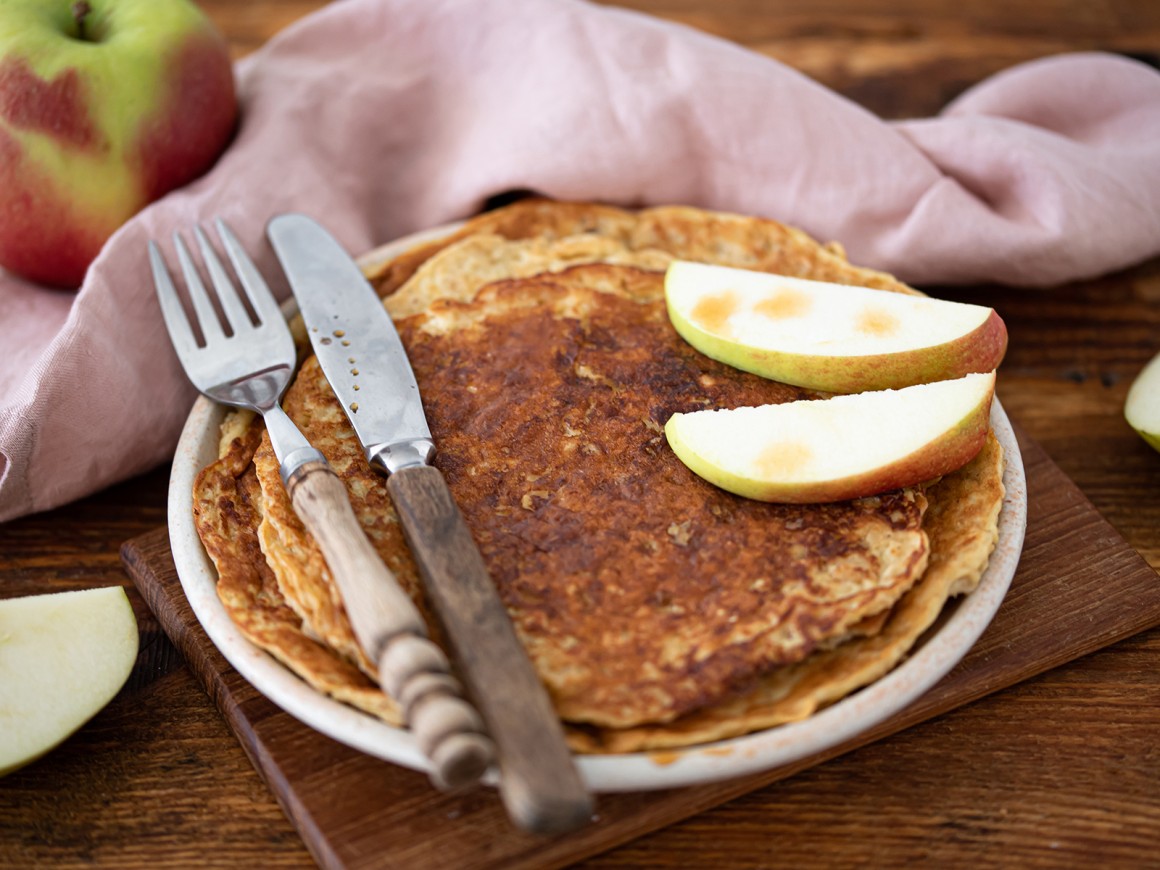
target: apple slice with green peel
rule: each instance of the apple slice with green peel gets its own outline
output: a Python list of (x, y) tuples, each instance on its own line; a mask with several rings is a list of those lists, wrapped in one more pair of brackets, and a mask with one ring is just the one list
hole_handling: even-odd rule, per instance
[(1160, 355), (1157, 355), (1146, 365), (1133, 382), (1129, 390), (1124, 408), (1125, 417), (1130, 426), (1154, 449), (1160, 450)]
[(982, 448), (989, 425), (989, 411), (995, 387), (995, 372), (903, 388), (780, 404), (674, 414), (664, 428), (670, 446), (685, 465), (707, 481), (737, 495), (762, 501), (792, 503), (819, 503), (864, 497), (937, 478), (964, 465)]
[(115, 696), (128, 678), (138, 651), (138, 629), (132, 608), (122, 587), (110, 587), (0, 600), (0, 777), (40, 757), (78, 729)]
[(669, 316), (678, 333), (697, 350), (726, 364), (788, 384), (837, 393), (897, 388), (996, 370), (1006, 350), (1007, 332), (1001, 317), (991, 308), (863, 287), (848, 286), (678, 260), (669, 266), (664, 283)]

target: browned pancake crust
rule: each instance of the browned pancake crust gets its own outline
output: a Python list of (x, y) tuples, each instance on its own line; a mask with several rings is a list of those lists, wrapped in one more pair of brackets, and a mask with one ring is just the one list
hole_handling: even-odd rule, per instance
[[(924, 569), (927, 551), (921, 523), (925, 501), (911, 490), (874, 501), (803, 507), (762, 504), (732, 497), (695, 476), (666, 448), (662, 428), (670, 414), (703, 408), (790, 401), (808, 393), (733, 369), (702, 356), (680, 339), (667, 320), (659, 274), (593, 264), (550, 279), (525, 279), (491, 284), (471, 303), (446, 302), (398, 324), (422, 392), (442, 468), (513, 619), (563, 718), (615, 725), (668, 720), (729, 695), (772, 666), (798, 660), (867, 616), (889, 607)], [(337, 408), (316, 368), (308, 364), (286, 403)], [(326, 436), (303, 421), (309, 439)], [(361, 458), (353, 452), (339, 461), (356, 465)], [(348, 450), (352, 439), (326, 439)], [(312, 394), (308, 403), (295, 397), (304, 388)], [(618, 288), (631, 298), (594, 289)]]
[(378, 267), (370, 277), (381, 296), (388, 296), (403, 285), (426, 261), (445, 248), (473, 234), (492, 234), (513, 240), (536, 238), (549, 241), (586, 233), (600, 234), (623, 244), (629, 249), (664, 251), (676, 257), (839, 283), (848, 283), (906, 293), (917, 292), (888, 274), (850, 265), (839, 244), (820, 245), (801, 230), (771, 220), (680, 206), (661, 206), (633, 212), (602, 204), (558, 202), (535, 197), (477, 216), (446, 237), (416, 247)]
[(445, 248), (471, 235), (482, 233), (494, 234), (509, 239), (537, 238), (551, 240), (582, 233), (591, 232), (620, 239), (631, 232), (633, 214), (611, 206), (591, 203), (569, 203), (537, 198), (530, 198), (503, 208), (488, 212), (468, 220), (460, 229), (444, 237), (412, 248), (383, 264), (368, 277), (381, 295), (386, 296), (398, 289), (429, 259)]
[[(340, 594), (322, 554), (288, 501), (267, 501), (262, 503), (263, 515), (258, 530), (258, 539), (267, 562), (274, 571), (282, 597), (301, 619), (304, 630), (371, 676), (375, 676), (374, 666), (357, 643)], [(267, 433), (264, 433), (252, 460), (258, 481), (263, 493), (282, 488), (280, 466)]]
[(725, 739), (803, 719), (885, 675), (912, 651), (913, 646), (938, 619), (948, 598), (973, 592), (978, 585), (998, 537), (998, 521), (1003, 499), (1003, 451), (993, 433), (989, 433), (981, 452), (963, 468), (943, 478), (929, 490), (930, 505), (923, 522), (932, 546), (929, 565), (922, 577), (891, 610), (857, 627), (864, 634), (828, 650), (818, 652), (801, 662), (765, 673), (752, 691), (663, 725), (644, 725), (628, 729), (568, 728), (568, 740), (573, 749), (583, 752), (622, 753), (679, 747)]
[(218, 573), (217, 592), (224, 607), (243, 635), (258, 647), (264, 649), (320, 691), (396, 724), (401, 720), (395, 703), (358, 669), (312, 638), (303, 626), (301, 618), (287, 604), (261, 550), (257, 531), (262, 521), (262, 497), (252, 459), (265, 430), (257, 423), (238, 429), (241, 434), (225, 444), (223, 456), (200, 472), (194, 485), (194, 519), (198, 533)]
[[(424, 314), (400, 325), (422, 391), (443, 469), (504, 599), (564, 718), (591, 721), (665, 721), (736, 691), (765, 669), (803, 658), (822, 640), (843, 633), (863, 616), (889, 607), (922, 571), (926, 556), (920, 499), (911, 492), (894, 492), (877, 504), (847, 503), (797, 508), (737, 499), (689, 472), (665, 444), (662, 427), (674, 412), (799, 400), (805, 392), (733, 369), (700, 355), (678, 337), (665, 312), (657, 276), (653, 302), (641, 302), (550, 280), (505, 281), (483, 289), (473, 306), (485, 309), (485, 328), (460, 330), (448, 338), (423, 334)], [(902, 564), (884, 565), (876, 536), (904, 538)]]

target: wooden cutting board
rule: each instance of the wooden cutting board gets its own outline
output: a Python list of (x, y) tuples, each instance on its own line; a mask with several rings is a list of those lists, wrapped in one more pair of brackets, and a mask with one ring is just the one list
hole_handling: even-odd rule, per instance
[(446, 795), (433, 790), (424, 775), (367, 757), (311, 730), (266, 700), (227, 663), (202, 631), (180, 588), (164, 528), (132, 540), (121, 549), (126, 568), (158, 619), (214, 701), (319, 864), (326, 868), (395, 867), (428, 868), (556, 867), (580, 860), (1026, 679), (1160, 623), (1160, 577), (1101, 516), (1039, 446), (1017, 431), (1025, 465), (1028, 491), (1028, 526), (1024, 552), (1007, 598), (981, 640), (952, 672), (916, 703), (858, 738), (800, 762), (739, 780), (670, 791), (599, 796), (594, 823), (579, 832), (556, 838), (533, 837), (512, 829), (494, 792), (486, 788)]

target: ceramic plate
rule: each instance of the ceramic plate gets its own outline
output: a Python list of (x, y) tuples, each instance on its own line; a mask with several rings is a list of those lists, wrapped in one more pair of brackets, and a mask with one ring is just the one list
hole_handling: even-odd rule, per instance
[[(782, 766), (841, 744), (906, 707), (940, 680), (969, 650), (997, 612), (1014, 574), (1023, 544), (1026, 519), (1026, 486), (1019, 449), (1007, 416), (996, 399), (990, 420), (1006, 456), (1005, 484), (1006, 494), (1000, 516), (998, 544), (976, 591), (947, 609), (948, 616), (924, 637), (909, 657), (888, 675), (805, 720), (719, 742), (663, 752), (577, 757), (578, 767), (589, 788), (596, 792), (666, 789), (738, 777)], [(423, 771), (427, 765), (408, 731), (393, 727), (317, 692), (266, 653), (250, 644), (235, 627), (215, 594), (216, 573), (197, 536), (192, 517), (192, 484), (197, 472), (216, 458), (219, 426), (226, 409), (202, 398), (195, 404), (183, 430), (173, 464), (168, 503), (169, 529), (173, 556), (184, 592), (206, 633), (234, 668), (277, 705), (310, 727), (371, 756)], [(450, 226), (401, 239), (362, 258), (364, 265), (389, 258), (411, 246), (449, 232)]]

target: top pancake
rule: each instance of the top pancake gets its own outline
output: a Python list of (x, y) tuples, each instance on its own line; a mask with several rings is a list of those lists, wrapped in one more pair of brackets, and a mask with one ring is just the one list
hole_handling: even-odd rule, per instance
[[(817, 647), (844, 637), (864, 617), (886, 610), (912, 585), (927, 563), (927, 544), (921, 527), (925, 498), (909, 489), (877, 499), (816, 506), (779, 506), (736, 498), (693, 475), (664, 444), (663, 423), (675, 412), (796, 400), (811, 394), (719, 364), (681, 341), (666, 317), (661, 273), (590, 263), (552, 276), (491, 283), (468, 302), (444, 300), (397, 324), (420, 387), (442, 469), (525, 645), (563, 719), (616, 727), (666, 721), (729, 696), (772, 667), (801, 660)], [(283, 405), (346, 481), (355, 507), (390, 566), (407, 579), (414, 576), (382, 479), (368, 464), (315, 360), (309, 360), (289, 392)], [(256, 459), (269, 514), (294, 531), (279, 538), (302, 542), (271, 453), (260, 451)], [(313, 557), (287, 555), (271, 539), (266, 550), (272, 565)]]

